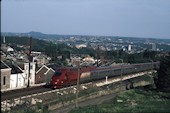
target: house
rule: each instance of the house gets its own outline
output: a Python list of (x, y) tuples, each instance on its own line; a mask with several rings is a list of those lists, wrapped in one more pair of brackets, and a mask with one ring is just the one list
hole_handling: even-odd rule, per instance
[(36, 72), (35, 79), (35, 84), (41, 84), (42, 83), (49, 84), (52, 76), (55, 71), (51, 68), (50, 68), (45, 65), (44, 65)]
[(25, 82), (26, 84), (26, 76), (24, 72), (16, 65), (13, 63), (8, 63), (8, 65), (11, 69), (10, 82), (10, 89), (14, 89), (18, 88), (16, 89), (26, 87)]
[(48, 63), (50, 59), (51, 61), (51, 58), (46, 55), (45, 55), (40, 52), (38, 52), (32, 51), (31, 53), (33, 58), (32, 61), (32, 62), (36, 62), (38, 67), (44, 66), (43, 65)]
[(94, 58), (88, 55), (89, 56), (86, 56), (83, 60), (84, 62), (95, 63), (95, 62)]
[(25, 75), (25, 82), (26, 80), (25, 84), (27, 87), (28, 83), (28, 77), (29, 75), (30, 86), (33, 86), (35, 84), (35, 80), (36, 68), (36, 63), (35, 62), (31, 62), (30, 65), (30, 75), (28, 74), (29, 72), (29, 63), (25, 62), (27, 63), (23, 62), (18, 62), (17, 64), (21, 70), (25, 73), (26, 77)]
[[(30, 81), (30, 86), (35, 84), (35, 78), (36, 70), (35, 69), (36, 67), (34, 62), (31, 62), (30, 65), (30, 79), (29, 77)], [(29, 67), (29, 63), (24, 63), (24, 71), (26, 74), (27, 79), (28, 77)]]
[(87, 47), (87, 45), (85, 44), (79, 44), (75, 46), (77, 49), (78, 47), (78, 49)]
[(26, 87), (25, 82), (26, 84), (25, 74), (18, 66), (13, 63), (15, 62), (9, 61), (1, 61), (1, 91), (11, 90), (13, 89), (17, 89), (21, 88)]
[(1, 78), (1, 91), (7, 89), (11, 88), (10, 87), (10, 78), (11, 72), (11, 68), (2, 61), (1, 62), (0, 68)]

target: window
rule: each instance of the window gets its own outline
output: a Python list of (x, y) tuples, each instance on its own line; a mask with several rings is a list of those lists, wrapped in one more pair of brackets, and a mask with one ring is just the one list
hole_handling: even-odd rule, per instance
[(3, 85), (6, 85), (6, 77), (4, 75), (3, 80)]
[(33, 69), (33, 67), (34, 66), (30, 65), (30, 69)]
[(61, 72), (57, 71), (56, 71), (54, 75), (56, 76), (60, 76), (61, 74)]

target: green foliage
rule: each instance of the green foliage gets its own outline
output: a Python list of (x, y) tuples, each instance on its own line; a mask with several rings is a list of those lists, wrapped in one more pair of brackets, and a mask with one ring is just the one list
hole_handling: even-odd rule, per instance
[(156, 51), (152, 51), (146, 50), (143, 52), (143, 56), (144, 58), (155, 59), (155, 57), (157, 53)]
[[(5, 39), (6, 43), (14, 44), (25, 45), (29, 45), (29, 38), (28, 37), (24, 37), (10, 36), (6, 36)], [(3, 38), (1, 35), (1, 43), (3, 43)]]
[(156, 56), (158, 53), (154, 51), (145, 50), (144, 52), (139, 53), (127, 54), (129, 53), (122, 51), (124, 50), (117, 50), (113, 51), (106, 51), (104, 55), (105, 55), (105, 59), (110, 60), (112, 60), (118, 63), (119, 61), (119, 63), (121, 62), (120, 59), (124, 59), (122, 60), (126, 63), (138, 63), (151, 62), (151, 58), (153, 61), (158, 61), (159, 59), (160, 58)]
[(169, 54), (161, 59), (160, 65), (160, 69), (158, 71), (158, 78), (156, 80), (156, 85), (158, 89), (161, 89), (170, 88), (170, 51)]
[[(122, 113), (130, 112), (137, 113), (142, 112), (140, 113), (147, 112), (152, 112), (150, 113), (158, 112), (156, 113), (165, 112), (170, 112), (170, 108), (168, 107), (170, 103), (170, 100), (166, 99), (169, 95), (170, 97), (170, 93), (165, 93), (152, 91), (134, 90), (129, 90), (129, 91), (122, 93), (115, 98), (114, 98), (99, 105), (95, 105), (89, 106), (73, 109), (70, 113), (117, 113), (124, 112)], [(118, 100), (120, 100), (123, 102), (118, 102)]]
[[(138, 63), (147, 62), (151, 62), (151, 58), (154, 62), (155, 61), (160, 59), (156, 57), (157, 53), (157, 52), (146, 50), (142, 53), (138, 53), (130, 54), (127, 53), (122, 50), (110, 51), (94, 50), (93, 48), (85, 47), (87, 48), (82, 48), (78, 49), (74, 47), (67, 46), (67, 44), (63, 43), (59, 43), (55, 44), (55, 43), (37, 39), (32, 38), (32, 50), (34, 51), (38, 51), (43, 52), (48, 56), (52, 58), (52, 62), (59, 62), (56, 60), (61, 60), (56, 57), (61, 56), (62, 56), (61, 64), (67, 65), (66, 64), (66, 62), (64, 62), (66, 58), (70, 58), (70, 54), (87, 54), (95, 58), (100, 58), (100, 56), (106, 60), (118, 62), (120, 62), (120, 59), (122, 59), (127, 63)], [(24, 50), (24, 48), (20, 48), (16, 45), (20, 45), (29, 46), (29, 38), (27, 37), (8, 36), (6, 36), (6, 37), (6, 43), (11, 44), (11, 45), (16, 51)], [(3, 38), (1, 36), (1, 44)], [(29, 49), (27, 48), (25, 48), (25, 49)]]
[[(44, 106), (42, 106), (42, 103), (38, 103), (34, 106), (28, 106), (30, 107), (26, 106), (22, 106), (24, 107), (19, 106), (16, 108), (11, 110), (10, 113), (49, 113), (48, 108)], [(6, 113), (8, 112), (3, 112)]]
[(24, 113), (39, 113), (35, 111), (35, 110), (28, 108), (24, 110)]
[[(6, 38), (6, 43), (11, 45), (15, 50), (24, 50), (24, 48), (20, 48), (16, 46), (19, 45), (29, 46), (30, 38), (26, 37), (11, 36), (6, 36), (5, 40)], [(45, 47), (50, 43), (42, 40), (36, 39), (33, 38), (32, 41), (32, 50), (37, 51), (45, 52)], [(1, 36), (1, 44), (3, 39)]]
[(137, 53), (129, 54), (121, 50), (117, 50), (115, 51), (106, 51), (105, 54), (105, 59), (112, 60), (116, 62), (121, 62), (120, 59), (123, 59), (124, 62), (129, 63), (140, 63), (147, 62), (151, 62), (151, 58), (153, 61), (156, 61), (160, 59), (156, 57), (156, 55), (157, 53), (153, 51), (149, 51), (147, 50), (143, 52), (139, 53)]
[(49, 56), (53, 59), (51, 60), (56, 60), (57, 55), (58, 53), (57, 49), (57, 45), (56, 45), (51, 42), (50, 43), (49, 42), (47, 46), (45, 46), (45, 54), (46, 52), (47, 56)]

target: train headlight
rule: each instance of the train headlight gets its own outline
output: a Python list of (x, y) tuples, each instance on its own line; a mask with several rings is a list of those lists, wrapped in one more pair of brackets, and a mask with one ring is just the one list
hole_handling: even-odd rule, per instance
[(59, 82), (57, 81), (54, 83), (57, 84)]
[(56, 84), (60, 81), (57, 79), (55, 83)]

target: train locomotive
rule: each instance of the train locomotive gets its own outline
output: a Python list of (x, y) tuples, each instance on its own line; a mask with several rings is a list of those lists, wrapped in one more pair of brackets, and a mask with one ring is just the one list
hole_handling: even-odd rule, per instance
[(78, 72), (79, 73), (80, 81), (80, 83), (83, 83), (92, 81), (96, 80), (103, 79), (107, 76), (109, 79), (109, 77), (113, 77), (120, 76), (122, 72), (122, 76), (123, 75), (140, 72), (149, 70), (160, 67), (159, 66), (159, 62), (151, 62), (153, 63), (148, 63), (130, 64), (126, 64), (114, 66), (101, 67), (89, 66), (80, 67), (79, 69), (75, 67), (60, 68), (56, 69), (56, 70), (53, 76), (52, 76), (50, 84), (52, 89), (61, 88), (67, 86), (73, 85), (76, 84), (78, 76)]

